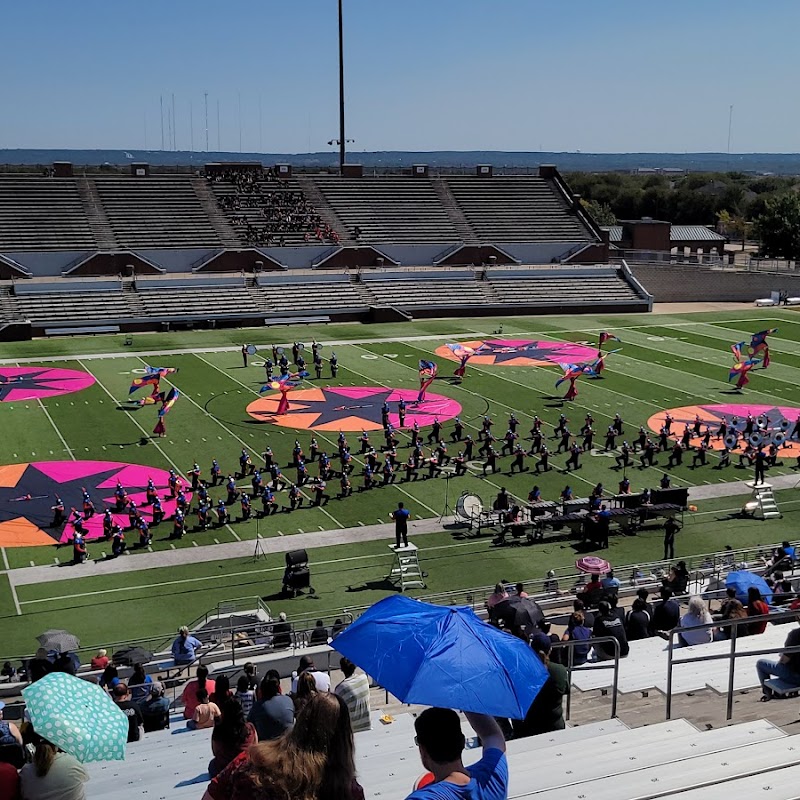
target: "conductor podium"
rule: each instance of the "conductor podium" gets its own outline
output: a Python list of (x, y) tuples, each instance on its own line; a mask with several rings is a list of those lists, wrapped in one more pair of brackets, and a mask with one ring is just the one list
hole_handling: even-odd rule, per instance
[(401, 592), (413, 587), (426, 588), (422, 572), (419, 565), (418, 556), (418, 548), (410, 542), (408, 545), (398, 547), (394, 545), (389, 546), (394, 556), (393, 564), (389, 574), (388, 579), (394, 583), (399, 583)]
[(285, 561), (286, 565), (283, 577), (282, 586), (283, 593), (295, 596), (303, 591), (303, 589), (308, 589), (311, 594), (313, 594), (313, 589), (310, 584), (310, 571), (308, 565), (308, 559), (306, 549), (300, 549), (287, 552), (285, 555)]

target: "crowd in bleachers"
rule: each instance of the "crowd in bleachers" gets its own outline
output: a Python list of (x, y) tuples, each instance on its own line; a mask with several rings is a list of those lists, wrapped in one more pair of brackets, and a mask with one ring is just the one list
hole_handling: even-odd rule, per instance
[(213, 184), (231, 184), (234, 189), (234, 194), (218, 194), (218, 203), (228, 214), (230, 221), (241, 230), (245, 241), (250, 244), (269, 246), (286, 246), (287, 234), (302, 233), (305, 242), (339, 244), (339, 234), (324, 222), (302, 190), (292, 189), (288, 181), (281, 179), (272, 168), (250, 167), (239, 169), (230, 169), (207, 175), (207, 180)]

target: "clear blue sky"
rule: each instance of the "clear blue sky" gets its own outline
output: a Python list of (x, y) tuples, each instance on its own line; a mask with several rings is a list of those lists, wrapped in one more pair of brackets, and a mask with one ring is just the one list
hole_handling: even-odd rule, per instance
[[(800, 47), (800, 3), (796, 0), (669, 0), (344, 0), (348, 131), (353, 150), (440, 150), (726, 151), (730, 104), (734, 105), (732, 151), (796, 152), (800, 147)], [(141, 0), (127, 4), (114, 0), (8, 0), (2, 8), (3, 44), (0, 53), (0, 147), (161, 148), (160, 95), (164, 97), (165, 117), (175, 95), (177, 148), (189, 149), (192, 118), (194, 150), (205, 149), (204, 92), (208, 92), (210, 150), (217, 149), (217, 102), (220, 107), (220, 144), (224, 150), (239, 151), (239, 97), (243, 151), (290, 152), (329, 150), (326, 141), (338, 135), (336, 0)]]

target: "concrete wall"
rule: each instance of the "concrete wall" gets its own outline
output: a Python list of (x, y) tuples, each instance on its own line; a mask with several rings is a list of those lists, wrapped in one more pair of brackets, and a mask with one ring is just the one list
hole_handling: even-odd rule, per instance
[(654, 297), (654, 302), (693, 302), (708, 301), (731, 302), (751, 302), (758, 298), (768, 297), (771, 291), (786, 290), (790, 296), (800, 296), (800, 276), (769, 273), (726, 270), (713, 270), (695, 266), (663, 265), (638, 265), (630, 265), (631, 272)]

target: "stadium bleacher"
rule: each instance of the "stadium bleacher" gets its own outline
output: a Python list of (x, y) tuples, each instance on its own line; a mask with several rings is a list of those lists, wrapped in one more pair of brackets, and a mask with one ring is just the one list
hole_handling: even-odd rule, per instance
[(17, 176), (0, 176), (0, 251), (7, 252), (45, 250), (76, 250), (95, 249), (97, 245), (75, 182), (72, 178)]
[(482, 240), (499, 242), (588, 241), (595, 238), (578, 217), (568, 210), (564, 200), (558, 195), (549, 180), (536, 176), (496, 176), (489, 178), (474, 176), (450, 176), (445, 179), (452, 194), (466, 218)]
[(347, 234), (351, 239), (356, 228), (361, 230), (359, 240), (365, 242), (394, 242), (398, 243), (451, 242), (460, 238), (430, 181), (418, 178), (399, 176), (352, 178), (314, 175), (314, 183), (348, 229)]
[(106, 176), (93, 178), (92, 182), (114, 235), (120, 247), (133, 249), (140, 248), (219, 247), (221, 240), (193, 182), (202, 180), (183, 175), (142, 177)]
[(405, 308), (424, 306), (452, 306), (485, 305), (492, 302), (483, 282), (477, 280), (473, 272), (456, 272), (447, 277), (421, 272), (418, 276), (408, 273), (401, 273), (387, 276), (382, 273), (362, 275), (363, 285), (377, 304)]

